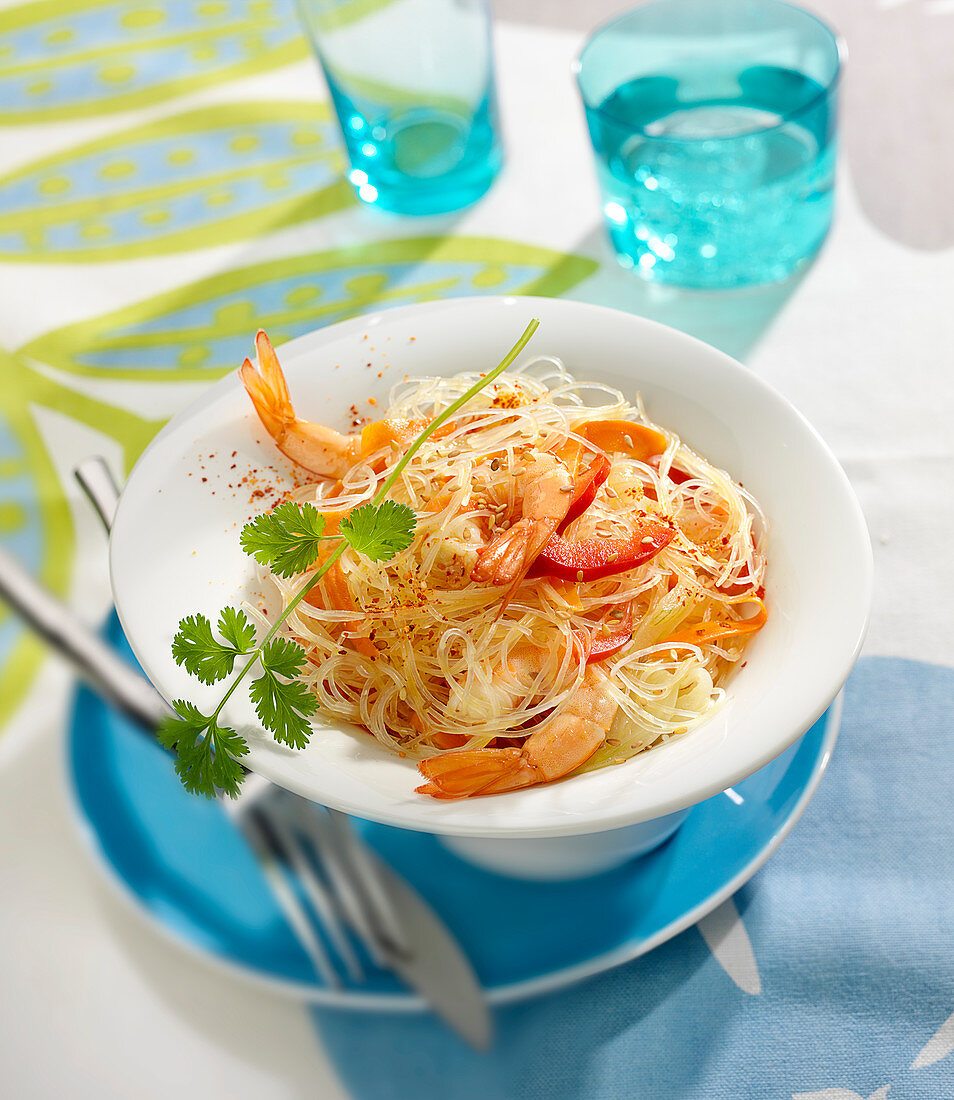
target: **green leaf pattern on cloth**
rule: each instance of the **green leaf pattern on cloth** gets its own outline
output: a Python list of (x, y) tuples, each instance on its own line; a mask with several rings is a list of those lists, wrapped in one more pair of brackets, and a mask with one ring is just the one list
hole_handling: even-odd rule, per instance
[[(0, 352), (0, 543), (20, 559), (31, 564), (43, 583), (58, 593), (65, 593), (72, 550), (72, 531), (65, 499), (39, 434), (28, 410), (24, 392), (18, 385), (16, 360)], [(43, 654), (41, 645), (21, 628), (19, 623), (4, 605), (0, 603), (0, 729), (19, 705), (38, 667)]]
[[(147, 276), (134, 304), (58, 326), (48, 300), (38, 304), (50, 322), (25, 326), (38, 334), (17, 349), (0, 347), (0, 539), (54, 591), (68, 595), (76, 540), (65, 491), (39, 428), (47, 409), (118, 443), (125, 474), (172, 409), (196, 390), (178, 383), (210, 380), (235, 368), (249, 352), (255, 328), (265, 327), (276, 344), (331, 323), (382, 307), (474, 294), (564, 294), (598, 268), (594, 260), (496, 238), (417, 236), (379, 241), (357, 238), (348, 247), (288, 255), (242, 266), (202, 261), (203, 279), (183, 275), (157, 294), (147, 266), (151, 258), (185, 274), (190, 252), (244, 241), (251, 256), (281, 228), (333, 214), (356, 203), (345, 180), (340, 140), (327, 104), (303, 101), (297, 83), (284, 81), (285, 98), (262, 99), (261, 85), (247, 91), (239, 77), (277, 67), (307, 55), (291, 0), (42, 0), (0, 11), (0, 125), (10, 160), (0, 157), (0, 282), (15, 285), (25, 268), (50, 272), (51, 300), (84, 301), (84, 287), (105, 271), (136, 288), (143, 271)], [(31, 691), (44, 651), (0, 604), (0, 734)], [(315, 24), (353, 22), (395, 0), (312, 0)], [(217, 83), (224, 85), (215, 105), (176, 105), (138, 117), (133, 110)], [(301, 718), (290, 715), (288, 739), (302, 735)], [(157, 384), (172, 396), (156, 405)], [(20, 156), (19, 134), (33, 154)]]
[(142, 380), (212, 378), (235, 368), (249, 352), (251, 338), (257, 328), (266, 328), (274, 344), (380, 306), (395, 306), (439, 298), (485, 294), (561, 294), (597, 269), (594, 261), (512, 242), (473, 238), (414, 238), (284, 258), (226, 272), (98, 318), (65, 327), (36, 339), (21, 349), (23, 354), (62, 370), (83, 375)]
[(344, 176), (345, 162), (337, 129), (325, 104), (302, 102), (240, 102), (177, 114), (47, 157), (0, 179), (0, 260), (53, 261), (107, 261), (208, 246), (256, 236), (293, 223), (319, 217), (357, 202)]
[[(66, 498), (32, 412), (47, 409), (68, 414), (76, 420), (115, 439), (122, 449), (127, 470), (161, 425), (161, 421), (148, 420), (59, 386), (13, 355), (0, 351), (0, 543), (32, 568), (42, 582), (54, 592), (66, 595), (74, 552), (74, 531)], [(31, 685), (45, 651), (0, 602), (0, 731), (18, 708)]]

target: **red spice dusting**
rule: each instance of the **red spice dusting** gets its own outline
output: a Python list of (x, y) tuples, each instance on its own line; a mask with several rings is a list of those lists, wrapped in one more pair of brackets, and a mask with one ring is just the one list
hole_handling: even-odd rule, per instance
[(204, 483), (208, 481), (208, 478), (206, 477), (202, 477), (201, 480)]

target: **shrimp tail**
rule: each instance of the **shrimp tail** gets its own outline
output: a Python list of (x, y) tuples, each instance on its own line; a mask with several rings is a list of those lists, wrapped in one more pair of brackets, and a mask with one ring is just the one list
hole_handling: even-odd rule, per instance
[(265, 331), (260, 329), (254, 338), (259, 366), (258, 371), (247, 357), (239, 370), (240, 377), (259, 417), (271, 436), (279, 443), (296, 418), (285, 378), (274, 349)]
[(535, 784), (544, 778), (519, 748), (454, 751), (421, 761), (418, 765), (419, 771), (429, 782), (417, 788), (417, 793), (426, 794), (439, 799), (453, 799), (482, 794), (498, 793)]
[(258, 369), (246, 358), (238, 372), (259, 418), (280, 451), (299, 465), (322, 476), (342, 477), (357, 460), (360, 454), (360, 438), (344, 435), (322, 425), (299, 419), (292, 404), (284, 375), (273, 347), (264, 331), (259, 330), (255, 341), (258, 358)]
[(276, 353), (265, 331), (260, 329), (256, 334), (255, 343), (260, 369), (266, 385), (275, 395), (281, 407), (286, 408), (290, 416), (295, 416), (285, 378)]
[(294, 418), (294, 409), (289, 405), (287, 409), (280, 405), (273, 390), (269, 388), (263, 377), (258, 372), (247, 357), (239, 370), (241, 380), (263, 425), (274, 440), (282, 438), (289, 422)]

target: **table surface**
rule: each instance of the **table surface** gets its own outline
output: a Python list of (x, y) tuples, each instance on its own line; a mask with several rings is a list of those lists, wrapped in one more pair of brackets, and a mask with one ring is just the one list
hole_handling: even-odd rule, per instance
[[(511, 0), (498, 5), (498, 17), (524, 21), (497, 27), (499, 80), (509, 159), (497, 187), (476, 208), (434, 226), (456, 235), (501, 236), (592, 257), (602, 266), (570, 295), (632, 310), (687, 330), (742, 359), (795, 403), (833, 446), (859, 494), (872, 532), (878, 576), (867, 652), (954, 665), (950, 610), (954, 603), (954, 574), (948, 562), (954, 527), (950, 498), (954, 390), (946, 381), (954, 345), (954, 205), (949, 202), (954, 152), (943, 136), (954, 100), (949, 58), (954, 41), (952, 0), (829, 0), (817, 6), (844, 30), (851, 51), (836, 225), (821, 255), (803, 278), (788, 285), (738, 292), (731, 301), (644, 285), (617, 269), (607, 254), (583, 125), (567, 73), (583, 31), (619, 5)], [(65, 795), (62, 730), (71, 687), (66, 669), (49, 660), (0, 738), (0, 1091), (11, 1097), (274, 1097), (346, 1095), (320, 1045), (313, 1021), (305, 1008), (200, 967), (169, 946), (100, 880), (84, 853)], [(0, 264), (0, 346), (12, 350), (59, 326), (101, 313), (225, 266), (358, 240), (409, 234), (408, 227), (354, 208), (261, 240), (251, 252), (247, 241), (130, 265), (79, 284), (69, 265)], [(74, 607), (92, 620), (103, 615), (109, 600), (100, 532), (74, 493), (69, 500), (77, 550), (68, 585)], [(122, 117), (0, 129), (0, 163), (5, 172), (119, 126)], [(90, 423), (42, 407), (33, 413), (62, 485), (78, 457), (97, 450), (121, 466), (122, 448)], [(311, 63), (299, 60), (239, 81), (241, 94), (272, 98), (324, 95)], [(194, 391), (195, 385), (144, 386), (141, 396), (155, 418), (167, 415)], [(227, 102), (237, 88), (227, 83), (150, 108), (150, 117), (193, 106)], [(76, 386), (90, 399), (109, 400), (117, 384), (92, 378)]]

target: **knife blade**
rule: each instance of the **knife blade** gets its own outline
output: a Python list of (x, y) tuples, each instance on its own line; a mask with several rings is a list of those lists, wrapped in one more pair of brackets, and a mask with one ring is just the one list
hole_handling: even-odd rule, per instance
[(492, 1017), (471, 965), (456, 941), (448, 935), (447, 926), (405, 880), (396, 875), (385, 863), (371, 853), (383, 886), (387, 891), (408, 943), (407, 954), (388, 953), (386, 959), (388, 965), (426, 1000), (446, 1023), (478, 1050), (488, 1050), (493, 1036)]

